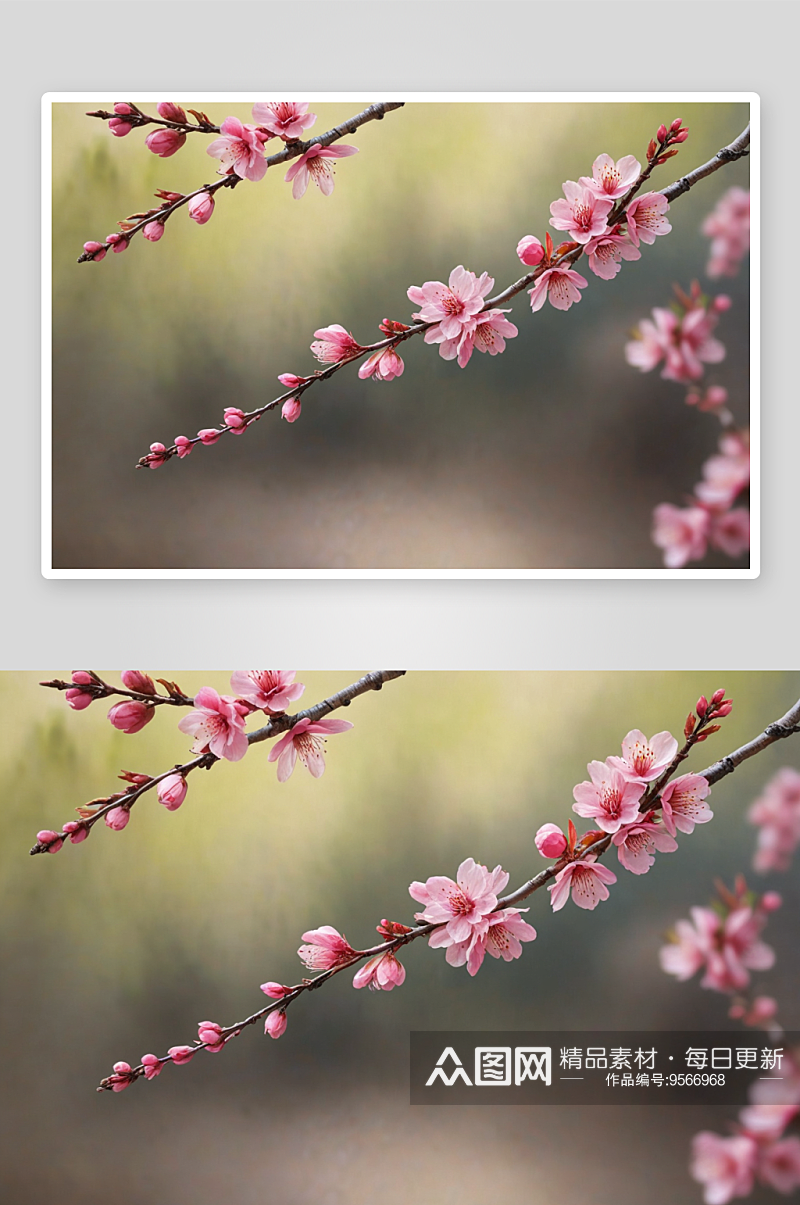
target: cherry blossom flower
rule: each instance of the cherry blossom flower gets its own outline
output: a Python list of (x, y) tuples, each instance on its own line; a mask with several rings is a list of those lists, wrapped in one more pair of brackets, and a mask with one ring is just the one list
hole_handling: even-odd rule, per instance
[(616, 162), (604, 152), (595, 159), (592, 170), (592, 177), (580, 177), (579, 183), (599, 197), (615, 200), (625, 195), (637, 178), (641, 170), (640, 164), (633, 155), (625, 155)]
[(673, 975), (680, 981), (688, 980), (704, 965), (720, 927), (720, 919), (716, 913), (709, 908), (693, 907), (690, 910), (692, 921), (678, 920), (675, 925), (671, 941), (659, 951), (659, 960), (662, 970)]
[(677, 830), (690, 835), (696, 825), (709, 822), (714, 816), (708, 805), (704, 802), (710, 792), (710, 785), (705, 777), (695, 774), (687, 774), (673, 780), (666, 785), (660, 795), (664, 827), (674, 837)]
[(505, 349), (505, 338), (515, 337), (518, 333), (517, 327), (503, 316), (510, 310), (493, 309), (480, 314), (474, 319), (475, 325), (471, 328), (465, 327), (457, 338), (444, 340), (440, 345), (440, 354), (442, 358), (449, 360), (457, 357), (458, 365), (463, 368), (470, 360), (473, 350), (494, 355), (502, 353)]
[(292, 774), (298, 757), (314, 778), (320, 778), (325, 769), (324, 751), (326, 735), (340, 733), (352, 728), (353, 724), (344, 720), (324, 719), (315, 722), (304, 716), (271, 748), (268, 758), (269, 763), (278, 760), (277, 777), (279, 782), (285, 782)]
[(638, 337), (626, 344), (625, 355), (628, 363), (644, 372), (650, 371), (663, 359), (665, 363), (661, 377), (686, 384), (699, 380), (704, 372), (703, 363), (720, 363), (727, 353), (724, 345), (710, 334), (719, 320), (713, 304), (707, 310), (702, 306), (696, 306), (680, 317), (671, 310), (656, 308), (652, 310), (653, 320), (645, 319), (638, 325)]
[(551, 905), (554, 912), (564, 908), (571, 891), (573, 902), (583, 909), (592, 910), (602, 901), (607, 899), (609, 894), (607, 885), (617, 882), (615, 874), (602, 864), (586, 859), (580, 859), (570, 863), (556, 875), (553, 883), (547, 887), (551, 894)]
[(244, 732), (245, 714), (233, 696), (221, 696), (211, 687), (203, 687), (194, 698), (195, 708), (179, 721), (178, 727), (181, 732), (195, 737), (191, 752), (198, 754), (209, 752), (220, 758), (238, 762), (248, 750), (247, 738)]
[[(778, 1008), (777, 1002), (774, 998), (766, 996), (759, 996), (754, 998), (749, 1006), (743, 1002), (734, 1002), (729, 1009), (729, 1017), (741, 1020), (743, 1024), (754, 1027), (771, 1028), (771, 1024), (777, 1016)], [(797, 1112), (797, 1106), (791, 1106), (793, 1112)]]
[(707, 1205), (725, 1205), (735, 1198), (749, 1195), (753, 1188), (758, 1145), (750, 1138), (745, 1136), (722, 1137), (709, 1131), (702, 1131), (693, 1138), (691, 1172), (694, 1179), (704, 1185), (704, 1200)]
[(179, 458), (184, 458), (190, 454), (193, 446), (189, 438), (183, 435), (179, 435), (175, 437), (174, 442), (176, 446), (177, 454)]
[(122, 831), (129, 824), (130, 812), (129, 808), (122, 806), (118, 806), (111, 809), (105, 814), (104, 819), (105, 824), (114, 831)]
[(695, 928), (687, 921), (679, 921), (676, 925), (676, 941), (662, 948), (659, 955), (662, 969), (682, 980), (690, 978), (702, 965), (706, 967), (701, 987), (722, 992), (740, 991), (749, 985), (751, 970), (767, 970), (774, 964), (774, 951), (760, 939), (760, 933), (766, 921), (766, 912), (746, 906), (736, 906), (723, 918), (710, 909), (698, 908), (690, 909)]
[(83, 249), (93, 262), (100, 262), (106, 257), (107, 251), (103, 244), (93, 240), (91, 240), (83, 244)]
[(566, 181), (562, 186), (566, 199), (559, 199), (550, 204), (551, 219), (550, 223), (555, 229), (568, 232), (571, 239), (581, 244), (585, 244), (607, 231), (607, 218), (613, 207), (613, 200), (573, 181)]
[(156, 709), (143, 702), (134, 700), (126, 700), (112, 706), (108, 713), (108, 719), (115, 728), (127, 734), (134, 734), (142, 730), (153, 718)]
[(175, 1065), (183, 1065), (189, 1063), (197, 1052), (197, 1047), (183, 1045), (169, 1048), (167, 1052)]
[(271, 102), (257, 102), (252, 109), (252, 115), (257, 124), (286, 141), (301, 139), (305, 130), (309, 129), (316, 121), (316, 114), (308, 112), (309, 102), (273, 101)]
[(338, 324), (333, 324), (328, 327), (320, 329), (314, 332), (315, 340), (311, 345), (311, 351), (318, 360), (323, 363), (334, 362), (351, 358), (364, 350), (355, 340), (351, 334)]
[(529, 910), (510, 908), (494, 912), (485, 918), (483, 923), (475, 927), (470, 937), (460, 942), (450, 943), (445, 940), (445, 930), (435, 930), (428, 943), (431, 947), (446, 946), (446, 961), (453, 966), (466, 965), (469, 975), (474, 976), (481, 967), (486, 953), (497, 959), (501, 958), (507, 962), (520, 957), (522, 953), (522, 943), (536, 939), (536, 930), (521, 918), (521, 913)]
[(160, 116), (166, 120), (177, 122), (186, 122), (186, 114), (183, 108), (173, 102), (167, 101), (157, 103), (157, 110)]
[(747, 433), (737, 434), (729, 433), (721, 437), (719, 444), (720, 454), (710, 457), (702, 467), (703, 479), (695, 488), (695, 495), (706, 505), (713, 508), (726, 509), (731, 506), (740, 493), (750, 485), (750, 463), (749, 440)]
[(536, 846), (541, 855), (548, 858), (557, 858), (564, 852), (567, 846), (567, 839), (560, 827), (551, 822), (540, 827), (534, 838)]
[(587, 767), (591, 781), (579, 783), (573, 790), (574, 799), (573, 810), (582, 817), (594, 819), (600, 829), (608, 833), (616, 833), (622, 826), (631, 824), (639, 818), (639, 802), (644, 792), (644, 782), (626, 777), (619, 768), (612, 765), (608, 762), (591, 761)]
[(800, 1106), (800, 1065), (790, 1050), (785, 1052), (782, 1060), (781, 1069), (783, 1077), (783, 1081), (769, 1080), (757, 1080), (751, 1086), (748, 1093), (751, 1102), (760, 1106), (780, 1104), (784, 1105), (790, 1103)]
[(120, 117), (114, 117), (108, 120), (108, 126), (112, 134), (117, 137), (123, 137), (130, 133), (133, 127), (130, 123), (125, 121)]
[(282, 407), (281, 414), (282, 418), (291, 423), (295, 422), (300, 416), (302, 408), (300, 399), (296, 398), (290, 398), (285, 401)]
[(235, 117), (227, 117), (221, 126), (221, 136), (213, 141), (206, 149), (209, 155), (220, 160), (221, 165), (241, 178), (260, 182), (267, 170), (267, 164), (264, 157), (263, 144), (253, 126), (244, 124)]
[(752, 1104), (739, 1111), (739, 1121), (748, 1135), (756, 1139), (774, 1140), (780, 1137), (789, 1123), (800, 1111), (800, 1107), (796, 1105), (765, 1104)]
[(674, 852), (678, 847), (673, 835), (666, 831), (666, 827), (644, 818), (640, 823), (636, 823), (619, 829), (612, 838), (612, 842), (617, 848), (619, 861), (626, 869), (635, 874), (645, 874), (655, 862), (654, 852)]
[(613, 756), (608, 758), (608, 764), (620, 770), (624, 777), (632, 782), (647, 783), (654, 781), (670, 765), (678, 750), (677, 740), (667, 731), (659, 732), (649, 739), (639, 730), (631, 730), (622, 741), (622, 757)]
[(186, 136), (185, 132), (167, 128), (160, 128), (153, 132), (145, 138), (145, 144), (150, 151), (160, 157), (164, 158), (172, 156), (185, 144)]
[(214, 211), (215, 205), (215, 200), (212, 194), (205, 190), (190, 198), (187, 207), (189, 215), (197, 224), (202, 225), (208, 222)]
[(231, 687), (236, 693), (240, 697), (267, 714), (276, 715), (285, 712), (289, 705), (301, 697), (305, 689), (304, 684), (295, 682), (296, 671), (250, 670), (252, 671), (235, 671), (231, 677)]
[(522, 237), (517, 246), (517, 254), (521, 261), (528, 266), (534, 266), (540, 263), (543, 259), (545, 254), (545, 250), (539, 239), (531, 235)]
[(709, 535), (710, 545), (733, 558), (738, 558), (750, 549), (750, 512), (746, 508), (738, 507), (720, 514), (712, 514)]
[(152, 1080), (160, 1074), (163, 1068), (164, 1064), (161, 1059), (151, 1053), (143, 1055), (141, 1060), (144, 1070), (144, 1075), (147, 1080)]
[(360, 989), (367, 986), (372, 990), (380, 990), (391, 991), (396, 986), (400, 986), (404, 982), (406, 974), (405, 968), (397, 959), (392, 951), (370, 958), (353, 978), (353, 988)]
[(498, 894), (508, 884), (509, 876), (498, 864), (491, 873), (485, 866), (468, 857), (460, 864), (455, 881), (443, 876), (431, 876), (424, 883), (416, 881), (410, 885), (409, 892), (413, 899), (424, 905), (424, 910), (414, 915), (417, 920), (442, 925), (443, 929), (432, 934), (429, 943), (441, 947), (470, 939), (475, 928), (485, 929), (484, 920), (497, 906)]
[(91, 674), (85, 671), (74, 671), (70, 677), (76, 688), (68, 688), (65, 693), (65, 699), (70, 708), (77, 711), (85, 709), (94, 700), (94, 695), (88, 691), (81, 690), (80, 687), (93, 684), (94, 680)]
[(652, 192), (635, 197), (626, 208), (627, 227), (629, 235), (635, 246), (639, 246), (640, 241), (649, 245), (654, 243), (656, 237), (668, 234), (673, 229), (665, 216), (670, 207), (664, 194)]
[(591, 239), (585, 248), (590, 269), (600, 278), (608, 280), (612, 279), (620, 272), (622, 260), (633, 261), (641, 258), (641, 253), (625, 234), (614, 234), (610, 232)]
[(198, 1032), (198, 1038), (200, 1042), (205, 1044), (206, 1051), (210, 1053), (216, 1053), (221, 1051), (225, 1045), (225, 1039), (221, 1038), (222, 1028), (218, 1023), (207, 1021), (199, 1023)]
[(276, 999), (282, 999), (291, 992), (291, 988), (274, 981), (270, 981), (259, 986), (262, 991), (271, 998)]
[(748, 252), (750, 244), (750, 192), (735, 185), (722, 195), (715, 208), (703, 223), (702, 232), (712, 239), (709, 261), (706, 270), (707, 275), (713, 278), (725, 275), (735, 277), (741, 261)]
[(287, 1028), (287, 1017), (285, 1008), (271, 1012), (267, 1016), (265, 1022), (265, 1034), (274, 1039), (280, 1038)]
[(116, 232), (112, 232), (107, 236), (105, 241), (111, 244), (114, 254), (122, 253), (128, 247), (129, 241), (123, 234)]
[(566, 310), (581, 299), (579, 290), (589, 285), (587, 279), (576, 271), (562, 267), (556, 267), (547, 270), (539, 277), (534, 287), (530, 291), (532, 312), (538, 311), (547, 299), (554, 308)]
[(377, 381), (390, 381), (403, 374), (404, 368), (404, 363), (394, 347), (387, 347), (372, 354), (359, 369), (358, 376), (362, 379), (372, 378)]
[(298, 949), (298, 955), (306, 967), (313, 970), (327, 971), (350, 962), (359, 954), (335, 928), (326, 925), (302, 934), (303, 945)]
[(444, 358), (454, 358), (451, 341), (459, 339), (463, 332), (473, 330), (478, 315), (484, 307), (486, 295), (490, 292), (495, 281), (485, 272), (479, 277), (459, 264), (450, 274), (448, 286), (438, 281), (429, 281), (420, 286), (412, 286), (406, 291), (410, 300), (422, 308), (412, 316), (417, 321), (433, 323), (424, 335), (424, 342), (440, 344), (440, 355)]
[(124, 1090), (134, 1080), (133, 1070), (127, 1062), (121, 1061), (113, 1065), (113, 1074), (107, 1079), (112, 1091), (117, 1092)]
[[(73, 821), (68, 821), (63, 826), (64, 833), (69, 835), (70, 842), (75, 844), (80, 843), (89, 837), (90, 830), (83, 822)], [(54, 852), (52, 849), (47, 852)]]
[(762, 1148), (759, 1153), (758, 1174), (760, 1180), (780, 1193), (788, 1195), (800, 1186), (800, 1138), (792, 1136), (775, 1142)]
[(710, 523), (709, 511), (702, 507), (679, 508), (670, 503), (662, 503), (655, 508), (653, 514), (652, 540), (664, 553), (664, 563), (667, 568), (682, 568), (690, 561), (701, 560), (706, 554)]
[(316, 143), (291, 165), (284, 178), (285, 182), (294, 181), (292, 193), (294, 199), (300, 199), (306, 191), (310, 178), (314, 182), (324, 196), (330, 196), (334, 189), (334, 176), (328, 160), (351, 156), (358, 153), (358, 148), (345, 144), (327, 147), (323, 147)]
[(188, 790), (188, 784), (186, 778), (180, 774), (172, 774), (159, 781), (156, 790), (158, 801), (170, 811), (175, 811), (181, 806), (186, 797)]
[(141, 671), (135, 670), (125, 670), (121, 672), (121, 679), (126, 688), (132, 691), (153, 695), (156, 693), (155, 685), (151, 677), (147, 674)]
[(56, 853), (63, 847), (63, 838), (53, 830), (42, 830), (37, 833), (37, 842), (42, 845), (47, 847), (46, 853)]
[(750, 807), (747, 817), (750, 823), (758, 826), (759, 830), (754, 863), (755, 869), (762, 873), (772, 870), (784, 871), (789, 869), (793, 852), (800, 842), (800, 773), (790, 768), (783, 768), (767, 783), (762, 794)]
[(142, 235), (146, 240), (154, 242), (159, 241), (163, 236), (165, 227), (163, 221), (157, 220), (153, 220), (145, 225), (142, 230)]

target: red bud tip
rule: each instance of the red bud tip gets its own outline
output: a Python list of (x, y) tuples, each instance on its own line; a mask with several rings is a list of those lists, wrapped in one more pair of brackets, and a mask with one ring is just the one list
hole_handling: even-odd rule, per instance
[(662, 165), (669, 159), (678, 153), (678, 151), (674, 149), (675, 150), (670, 150), (659, 156), (660, 157), (656, 161), (658, 165)]
[(681, 143), (685, 142), (690, 134), (687, 128), (683, 130), (679, 130), (678, 133), (673, 136), (671, 140), (672, 142)]
[(670, 130), (674, 132), (680, 129), (682, 123), (682, 119), (678, 118), (671, 123)]
[(715, 709), (714, 716), (719, 718), (723, 718), (730, 714), (732, 707), (732, 701), (728, 700)]
[(699, 718), (702, 719), (706, 716), (708, 709), (708, 702), (705, 696), (700, 696), (696, 705), (696, 713)]
[(568, 823), (569, 843), (569, 849), (570, 853), (574, 852), (577, 838), (577, 832), (574, 824), (570, 818)]
[(694, 715), (690, 713), (687, 717), (684, 729), (684, 735), (688, 738), (694, 730), (695, 724), (695, 719)]
[(714, 692), (711, 700), (712, 704), (716, 705), (722, 702), (725, 696), (725, 691), (723, 687)]
[(553, 253), (553, 241), (548, 231), (546, 234), (546, 248), (547, 258), (550, 259)]
[(653, 158), (656, 152), (657, 146), (656, 141), (652, 138), (648, 145), (647, 152), (647, 156), (648, 161)]

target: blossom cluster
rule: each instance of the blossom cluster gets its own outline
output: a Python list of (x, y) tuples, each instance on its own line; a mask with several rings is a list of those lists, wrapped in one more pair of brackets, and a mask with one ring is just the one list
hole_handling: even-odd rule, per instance
[(679, 293), (683, 304), (676, 304), (674, 308), (653, 308), (652, 319), (643, 319), (634, 333), (634, 338), (626, 344), (625, 355), (628, 363), (644, 372), (649, 372), (663, 361), (662, 378), (688, 384), (699, 381), (703, 376), (705, 363), (719, 363), (725, 358), (726, 348), (713, 334), (720, 314), (730, 308), (730, 298), (723, 294), (711, 299), (703, 295), (696, 284), (689, 295)]
[(800, 1136), (785, 1136), (786, 1127), (800, 1114), (800, 1092), (795, 1104), (752, 1104), (742, 1109), (733, 1136), (723, 1137), (711, 1131), (702, 1131), (695, 1136), (692, 1145), (691, 1175), (704, 1186), (705, 1205), (725, 1205), (733, 1199), (748, 1196), (753, 1190), (756, 1181), (784, 1195), (789, 1195), (800, 1187)]
[(723, 276), (736, 276), (742, 259), (748, 254), (750, 243), (750, 191), (735, 185), (726, 191), (703, 223), (702, 232), (712, 239), (709, 260), (706, 269), (707, 275), (712, 278)]
[(748, 812), (748, 820), (758, 828), (757, 846), (754, 858), (754, 869), (763, 873), (771, 870), (786, 871), (790, 868), (792, 854), (800, 842), (800, 771), (787, 767), (780, 770), (766, 785), (761, 795), (751, 806)]

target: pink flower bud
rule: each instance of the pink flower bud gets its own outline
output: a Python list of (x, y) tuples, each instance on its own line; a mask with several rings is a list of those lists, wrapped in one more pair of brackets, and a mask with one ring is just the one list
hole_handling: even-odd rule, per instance
[(120, 253), (127, 248), (129, 240), (122, 234), (116, 232), (112, 232), (106, 237), (106, 242), (111, 244), (115, 254)]
[(678, 118), (673, 121), (670, 128), (673, 133), (679, 129), (680, 129), (682, 123), (682, 119)]
[(115, 831), (121, 831), (127, 826), (130, 816), (129, 808), (118, 806), (106, 813), (104, 819), (107, 826)]
[(141, 1060), (144, 1070), (144, 1075), (146, 1079), (150, 1080), (159, 1075), (164, 1065), (158, 1057), (151, 1053), (143, 1055)]
[(203, 429), (198, 432), (198, 437), (204, 445), (209, 446), (215, 444), (223, 433), (217, 429), (212, 428), (210, 429)]
[(114, 1064), (113, 1068), (114, 1074), (109, 1079), (113, 1092), (118, 1092), (124, 1090), (132, 1081), (132, 1068), (128, 1063), (120, 1061)]
[(134, 700), (126, 700), (115, 705), (108, 711), (108, 719), (115, 728), (127, 734), (134, 734), (140, 731), (152, 720), (154, 713), (154, 708), (142, 702)]
[(279, 1038), (285, 1032), (287, 1025), (287, 1019), (285, 1010), (274, 1011), (268, 1014), (265, 1023), (265, 1033), (274, 1039)]
[(667, 133), (667, 129), (665, 125), (661, 124), (658, 129), (657, 134), (657, 138), (658, 142), (663, 144), (666, 139)]
[(150, 445), (150, 452), (147, 458), (150, 469), (156, 469), (166, 462), (168, 458), (166, 455), (166, 448), (164, 444), (159, 442), (155, 442)]
[(517, 255), (523, 263), (529, 266), (534, 266), (540, 263), (544, 257), (544, 249), (540, 241), (534, 236), (524, 236), (517, 245)]
[(68, 834), (71, 842), (76, 844), (85, 840), (89, 835), (90, 830), (81, 822), (69, 821), (63, 825), (63, 831)]
[(119, 115), (128, 115), (133, 112), (133, 108), (126, 102), (116, 102), (113, 107), (115, 113)]
[(782, 905), (782, 897), (778, 892), (772, 891), (767, 891), (761, 898), (760, 904), (763, 911), (770, 912), (778, 910)]
[(174, 443), (176, 447), (178, 458), (184, 458), (190, 454), (193, 446), (188, 437), (180, 435), (175, 438)]
[(557, 858), (563, 853), (567, 846), (567, 840), (561, 829), (556, 824), (548, 823), (539, 828), (535, 836), (535, 844), (541, 855), (548, 858)]
[(705, 696), (699, 696), (696, 706), (696, 713), (699, 718), (702, 719), (706, 716), (708, 709), (708, 702)]
[(671, 140), (675, 143), (682, 143), (686, 141), (689, 135), (688, 129), (680, 130), (673, 135)]
[(300, 416), (302, 407), (300, 399), (296, 398), (289, 398), (283, 405), (281, 415), (287, 422), (292, 423), (296, 421)]
[(290, 994), (291, 988), (285, 986), (273, 981), (268, 982), (260, 985), (260, 989), (271, 998), (276, 999), (282, 999), (285, 995)]
[(225, 1043), (224, 1039), (220, 1040), (220, 1035), (222, 1032), (222, 1028), (218, 1023), (206, 1021), (200, 1023), (198, 1029), (198, 1035), (200, 1042), (204, 1043), (207, 1051), (211, 1053), (215, 1053), (221, 1051), (224, 1047)]
[(725, 312), (731, 308), (732, 302), (731, 298), (728, 295), (720, 294), (712, 300), (710, 308), (716, 312)]
[(185, 1046), (176, 1046), (168, 1049), (168, 1054), (175, 1065), (182, 1065), (190, 1062), (196, 1052), (196, 1047)]
[(75, 689), (68, 689), (65, 693), (65, 697), (68, 704), (71, 708), (77, 711), (85, 709), (93, 700), (93, 696), (86, 692)]
[(96, 241), (90, 241), (83, 244), (84, 251), (91, 259), (94, 262), (101, 262), (105, 257), (107, 252), (103, 245)]
[(186, 122), (186, 114), (182, 107), (171, 102), (160, 102), (156, 105), (159, 116), (166, 120), (178, 122)]
[(204, 190), (191, 198), (187, 206), (190, 217), (200, 225), (205, 224), (209, 220), (213, 213), (215, 205), (214, 197), (208, 192)]
[(146, 224), (142, 231), (143, 237), (149, 241), (157, 242), (162, 238), (164, 231), (164, 225), (162, 221), (155, 220)]
[(131, 123), (125, 121), (117, 117), (109, 119), (108, 124), (109, 129), (112, 134), (117, 137), (123, 137), (130, 133), (133, 127)]
[(186, 134), (177, 130), (161, 128), (151, 133), (145, 140), (145, 144), (152, 153), (164, 158), (172, 156), (183, 146), (186, 140)]
[(712, 705), (717, 705), (722, 702), (725, 696), (725, 688), (721, 688), (716, 690), (712, 696), (711, 701)]
[(304, 384), (309, 378), (301, 377), (291, 373), (285, 373), (279, 375), (277, 379), (288, 388), (296, 388), (302, 384)]
[(142, 671), (132, 670), (126, 670), (121, 672), (121, 678), (123, 683), (129, 690), (152, 695), (156, 693), (155, 685), (151, 677)]
[(247, 426), (244, 413), (240, 408), (229, 407), (224, 410), (223, 420), (226, 426), (232, 429), (234, 434), (243, 434)]
[(37, 833), (37, 842), (43, 845), (47, 846), (47, 852), (52, 853), (58, 852), (61, 848), (63, 844), (63, 840), (54, 830), (43, 830)]
[(723, 703), (715, 709), (715, 718), (723, 718), (730, 714), (733, 706), (732, 701), (729, 700)]
[(706, 392), (705, 403), (706, 407), (718, 407), (724, 405), (728, 399), (728, 392), (724, 387), (715, 385), (709, 387)]
[(156, 789), (159, 802), (165, 806), (167, 810), (174, 811), (178, 809), (186, 797), (188, 790), (188, 784), (185, 778), (179, 774), (174, 774), (168, 776), (159, 782)]

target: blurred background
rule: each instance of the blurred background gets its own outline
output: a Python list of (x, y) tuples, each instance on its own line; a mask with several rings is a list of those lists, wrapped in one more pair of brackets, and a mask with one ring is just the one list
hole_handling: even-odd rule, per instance
[[(778, 888), (786, 900), (764, 935), (779, 955), (774, 969), (755, 978), (759, 989), (778, 998), (786, 1025), (798, 1029), (797, 876), (749, 874), (755, 835), (744, 811), (781, 765), (800, 767), (800, 744), (789, 740), (746, 763), (711, 794), (715, 816), (641, 878), (620, 871), (609, 900), (588, 914), (571, 905), (552, 915), (546, 891), (528, 901), (538, 939), (511, 965), (488, 959), (474, 980), (419, 941), (405, 952), (406, 984), (391, 993), (354, 992), (346, 975), (291, 1008), (286, 1035), (276, 1043), (254, 1026), (223, 1051), (114, 1095), (93, 1090), (115, 1061), (193, 1041), (200, 1019), (230, 1024), (266, 1003), (257, 985), (269, 978), (294, 983), (302, 970), (295, 952), (305, 929), (331, 923), (359, 947), (375, 941), (374, 926), (383, 916), (409, 922), (415, 908), (406, 885), (435, 873), (452, 876), (465, 856), (507, 869), (515, 886), (542, 866), (532, 836), (545, 820), (565, 823), (588, 760), (615, 753), (629, 728), (679, 731), (697, 696), (724, 685), (736, 703), (722, 730), (689, 763), (698, 770), (758, 733), (797, 699), (800, 673), (414, 673), (354, 702), (347, 714), (355, 729), (328, 741), (328, 770), (317, 782), (300, 767), (280, 786), (263, 745), (192, 780), (187, 801), (172, 815), (148, 798), (138, 805), (124, 834), (97, 828), (88, 842), (46, 858), (26, 855), (38, 828), (61, 826), (77, 805), (108, 791), (121, 769), (158, 772), (186, 755), (188, 742), (166, 708), (134, 738), (112, 730), (99, 701), (80, 714), (36, 683), (47, 674), (0, 674), (4, 735), (0, 764), (5, 816), (0, 933), (2, 945), (5, 1112), (3, 1198), (21, 1205), (169, 1202), (173, 1205), (254, 1205), (268, 1200), (293, 1205), (403, 1205), (407, 1202), (586, 1201), (593, 1205), (670, 1205), (702, 1199), (687, 1173), (689, 1140), (703, 1126), (724, 1132), (736, 1110), (687, 1108), (412, 1108), (407, 1101), (410, 1029), (727, 1028), (725, 997), (664, 976), (656, 960), (666, 929), (713, 894), (712, 880), (745, 871), (756, 888)], [(344, 672), (301, 674), (308, 706), (358, 677)], [(189, 694), (204, 684), (228, 690), (228, 675), (172, 674)]]
[[(672, 206), (672, 230), (609, 283), (593, 276), (578, 309), (531, 314), (526, 294), (514, 300), (512, 319), (521, 331), (499, 358), (476, 354), (464, 371), (416, 338), (404, 348), (405, 374), (387, 385), (358, 379), (354, 368), (308, 393), (300, 421), (291, 427), (273, 413), (246, 434), (151, 472), (132, 470), (152, 442), (220, 423), (225, 404), (252, 410), (277, 395), (282, 371), (308, 375), (317, 366), (308, 348), (316, 328), (337, 322), (366, 344), (381, 337), (376, 325), (385, 317), (409, 321), (408, 285), (446, 278), (456, 264), (495, 276), (498, 290), (521, 275), (515, 244), (527, 232), (543, 238), (563, 181), (587, 175), (598, 153), (643, 155), (658, 125), (680, 115), (690, 130), (689, 141), (654, 180), (663, 186), (711, 156), (745, 127), (749, 107), (739, 104), (410, 104), (348, 138), (361, 153), (336, 165), (336, 191), (326, 199), (312, 186), (295, 202), (281, 166), (219, 198), (211, 222), (202, 228), (179, 212), (157, 245), (137, 238), (127, 252), (98, 264), (75, 264), (85, 240), (104, 238), (124, 216), (148, 206), (157, 188), (187, 192), (215, 178), (204, 136), (192, 137), (176, 156), (163, 161), (144, 149), (144, 130), (117, 140), (78, 104), (54, 105), (53, 353), (53, 567), (60, 568), (643, 568), (662, 564), (650, 539), (651, 509), (663, 500), (682, 504), (718, 440), (717, 420), (685, 407), (683, 387), (627, 366), (623, 350), (632, 328), (655, 307), (670, 304), (673, 283), (703, 282), (709, 242), (699, 227), (724, 190), (749, 183), (747, 159), (723, 169)], [(735, 302), (718, 327), (729, 357), (706, 373), (706, 382), (725, 385), (738, 421), (747, 421), (749, 402), (748, 264), (737, 279), (713, 286)], [(313, 105), (320, 133), (360, 110), (362, 102)], [(210, 118), (251, 117), (247, 105), (214, 105)], [(712, 568), (737, 564), (712, 553)]]

